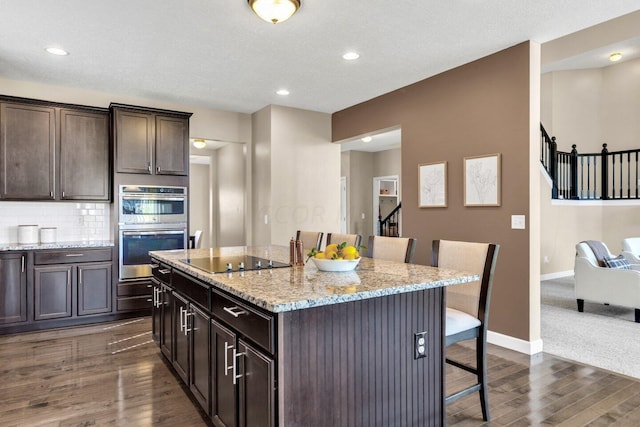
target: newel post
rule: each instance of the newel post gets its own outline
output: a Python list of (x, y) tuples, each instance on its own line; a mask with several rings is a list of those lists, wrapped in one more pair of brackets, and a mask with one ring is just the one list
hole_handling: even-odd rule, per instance
[(608, 154), (607, 143), (603, 143), (603, 148), (601, 152), (601, 183), (602, 187), (601, 194), (601, 199), (605, 200), (609, 199), (608, 194)]
[(570, 199), (578, 199), (578, 153), (576, 148), (576, 144), (573, 144), (570, 158)]
[(549, 152), (549, 170), (552, 182), (552, 198), (557, 200), (558, 196), (558, 192), (557, 171), (558, 173), (557, 147), (556, 138), (554, 135), (551, 139)]

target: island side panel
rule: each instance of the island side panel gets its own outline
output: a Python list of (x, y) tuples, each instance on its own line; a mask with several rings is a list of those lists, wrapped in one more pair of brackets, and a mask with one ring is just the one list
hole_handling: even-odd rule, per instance
[[(279, 425), (288, 427), (303, 426), (444, 426), (443, 381), (443, 287), (419, 291), (281, 313), (279, 319), (278, 371)], [(414, 359), (414, 332), (427, 331), (427, 358)]]

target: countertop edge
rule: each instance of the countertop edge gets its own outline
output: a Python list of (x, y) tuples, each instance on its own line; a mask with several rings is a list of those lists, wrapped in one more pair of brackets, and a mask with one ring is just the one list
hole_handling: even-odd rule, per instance
[(0, 252), (21, 251), (33, 251), (55, 249), (74, 249), (87, 248), (110, 247), (114, 247), (116, 242), (109, 240), (96, 240), (94, 241), (64, 241), (52, 243), (36, 244), (3, 243), (0, 243)]

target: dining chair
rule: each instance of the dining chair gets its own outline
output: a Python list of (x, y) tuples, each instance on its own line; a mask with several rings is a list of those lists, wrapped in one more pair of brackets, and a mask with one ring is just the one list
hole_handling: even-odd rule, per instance
[(194, 232), (193, 247), (194, 248), (200, 248), (201, 246), (201, 244), (202, 230), (197, 230)]
[(416, 239), (412, 238), (377, 236), (370, 236), (368, 244), (368, 257), (373, 258), (407, 263), (411, 263), (413, 258), (416, 243)]
[(361, 245), (362, 236), (359, 234), (350, 234), (332, 233), (328, 233), (326, 239), (326, 245), (333, 243), (340, 244), (344, 242), (348, 245), (351, 245), (357, 248)]
[(445, 357), (446, 363), (476, 375), (477, 379), (476, 383), (445, 397), (445, 403), (448, 404), (476, 391), (479, 391), (483, 419), (488, 422), (490, 418), (488, 399), (488, 391), (486, 357), (486, 339), (490, 297), (496, 261), (499, 249), (498, 244), (438, 240), (434, 240), (432, 246), (432, 266), (469, 272), (480, 275), (479, 281), (450, 286), (446, 288), (445, 348), (457, 342), (475, 339), (476, 367)]
[(304, 254), (308, 253), (311, 249), (315, 247), (317, 251), (320, 251), (323, 236), (323, 232), (307, 231), (298, 230), (296, 234), (296, 240), (302, 240)]

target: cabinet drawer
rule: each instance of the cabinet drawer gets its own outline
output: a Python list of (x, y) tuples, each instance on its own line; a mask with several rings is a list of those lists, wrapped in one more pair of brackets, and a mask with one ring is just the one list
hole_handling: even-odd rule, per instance
[(142, 282), (128, 283), (119, 283), (117, 286), (117, 296), (121, 297), (122, 296), (148, 296), (152, 294), (152, 283), (147, 281)]
[(275, 320), (273, 315), (264, 313), (216, 290), (212, 289), (211, 302), (212, 306), (211, 310), (212, 314), (225, 322), (231, 327), (261, 346), (272, 354), (275, 353)]
[(105, 248), (103, 249), (99, 249), (87, 250), (87, 249), (52, 251), (35, 251), (34, 256), (34, 264), (39, 265), (54, 264), (75, 263), (109, 261), (112, 259), (112, 248)]
[(171, 277), (171, 286), (174, 290), (187, 297), (192, 301), (198, 304), (204, 309), (208, 311), (210, 309), (209, 296), (210, 298), (209, 286), (198, 282), (192, 278), (181, 273), (175, 269)]
[(118, 298), (116, 302), (117, 311), (123, 311), (146, 310), (146, 309), (151, 310), (152, 306), (152, 299), (151, 295), (147, 296), (140, 296), (134, 297)]
[(156, 278), (161, 282), (167, 284), (171, 284), (171, 267), (164, 264), (158, 262), (154, 259), (152, 259), (153, 264), (152, 265), (152, 275)]

